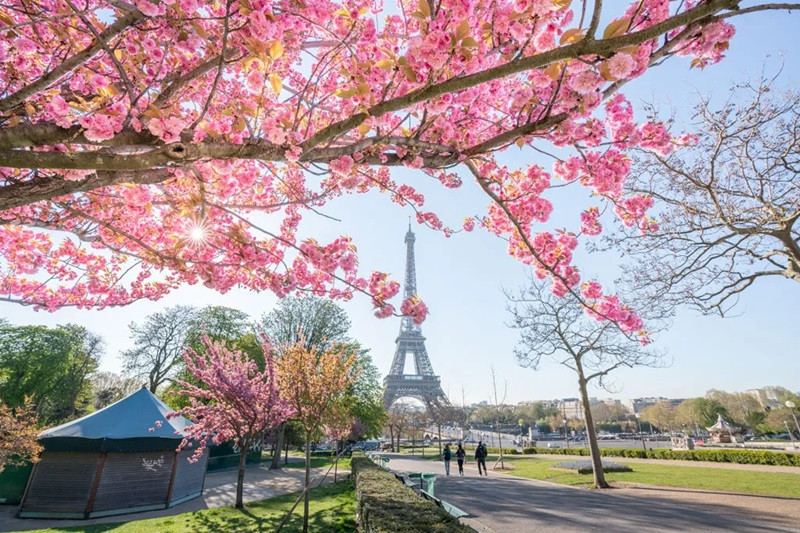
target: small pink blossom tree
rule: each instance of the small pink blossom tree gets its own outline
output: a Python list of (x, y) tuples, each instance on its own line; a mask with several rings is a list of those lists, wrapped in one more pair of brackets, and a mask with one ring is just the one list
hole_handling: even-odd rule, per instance
[(205, 334), (201, 340), (206, 349), (202, 355), (188, 348), (184, 354), (187, 371), (200, 385), (180, 381), (180, 393), (189, 397), (190, 405), (167, 415), (168, 418), (185, 416), (194, 423), (184, 431), (184, 438), (178, 450), (195, 447), (195, 453), (190, 460), (197, 461), (210, 441), (215, 444), (233, 440), (240, 452), (236, 500), (236, 508), (242, 508), (244, 472), (247, 451), (260, 441), (263, 434), (292, 416), (294, 411), (280, 395), (275, 373), (271, 347), (265, 338), (263, 342), (263, 351), (265, 355), (265, 366), (263, 371), (259, 371), (255, 362), (240, 351), (227, 349), (222, 342), (212, 342)]
[(322, 428), (327, 437), (336, 443), (331, 454), (334, 456), (334, 482), (337, 482), (338, 470), (338, 460), (340, 452), (342, 448), (342, 441), (349, 439), (354, 422), (354, 420), (342, 404), (333, 409), (328, 419)]

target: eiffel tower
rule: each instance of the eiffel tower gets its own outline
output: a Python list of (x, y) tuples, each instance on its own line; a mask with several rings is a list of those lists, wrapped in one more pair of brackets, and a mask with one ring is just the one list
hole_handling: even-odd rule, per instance
[[(410, 317), (403, 316), (399, 335), (396, 340), (396, 349), (390, 371), (383, 381), (385, 389), (383, 399), (384, 408), (388, 410), (395, 401), (404, 397), (416, 398), (422, 401), (428, 409), (441, 405), (450, 405), (448, 400), (442, 389), (439, 376), (435, 375), (424, 344), (425, 338), (422, 334), (420, 326), (414, 323)], [(414, 250), (415, 237), (409, 222), (409, 229), (405, 236), (405, 242), (407, 246), (404, 299), (417, 295)], [(415, 374), (404, 374), (406, 357), (413, 357), (415, 370)]]

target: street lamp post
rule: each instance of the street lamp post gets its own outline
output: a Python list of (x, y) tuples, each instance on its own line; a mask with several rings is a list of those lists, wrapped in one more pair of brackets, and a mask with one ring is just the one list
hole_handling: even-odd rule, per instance
[(640, 413), (635, 413), (635, 416), (637, 420), (637, 426), (642, 445), (644, 453), (645, 459), (647, 456), (647, 451), (641, 428), (640, 419)]
[[(796, 405), (793, 401), (787, 400), (785, 403), (786, 407), (790, 408), (791, 413), (798, 431), (798, 435), (800, 438), (800, 422), (798, 422), (798, 419), (795, 413), (795, 409)], [(789, 433), (791, 434), (791, 430)]]
[(792, 447), (796, 449), (797, 449), (797, 447), (795, 443), (794, 437), (790, 428), (789, 427), (788, 422), (784, 421), (784, 424), (790, 437), (792, 443)]

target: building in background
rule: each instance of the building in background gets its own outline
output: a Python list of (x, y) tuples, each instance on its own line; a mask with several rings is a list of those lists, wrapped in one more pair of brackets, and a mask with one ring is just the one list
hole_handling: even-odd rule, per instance
[(770, 409), (783, 407), (783, 403), (782, 398), (787, 390), (780, 387), (765, 387), (763, 388), (746, 390), (745, 393), (753, 396), (764, 409)]
[(566, 419), (583, 419), (583, 408), (580, 399), (576, 398), (568, 398), (559, 400), (558, 409)]
[(640, 412), (644, 409), (658, 403), (665, 402), (669, 403), (674, 407), (678, 405), (685, 400), (684, 398), (673, 399), (662, 397), (648, 397), (646, 398), (636, 398), (628, 400), (625, 404), (629, 411), (635, 414)]

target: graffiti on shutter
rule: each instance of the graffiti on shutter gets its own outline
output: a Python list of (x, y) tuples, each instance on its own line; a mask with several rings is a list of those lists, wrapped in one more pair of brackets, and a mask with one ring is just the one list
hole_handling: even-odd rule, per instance
[(144, 469), (153, 472), (157, 472), (157, 469), (162, 467), (164, 463), (164, 456), (162, 455), (159, 459), (147, 460), (146, 458), (142, 458), (142, 465)]

